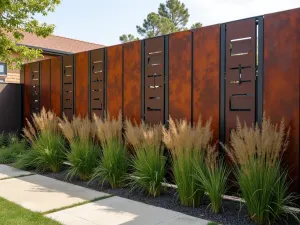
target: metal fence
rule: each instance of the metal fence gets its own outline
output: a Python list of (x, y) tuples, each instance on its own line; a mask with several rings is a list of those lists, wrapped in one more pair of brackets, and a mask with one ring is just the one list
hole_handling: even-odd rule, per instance
[(90, 116), (95, 113), (99, 116), (104, 116), (107, 112), (112, 116), (117, 116), (121, 109), (124, 118), (138, 121), (143, 120), (152, 123), (167, 123), (169, 115), (177, 119), (186, 119), (192, 122), (196, 121), (201, 114), (203, 120), (213, 119), (212, 125), (215, 141), (229, 142), (229, 131), (236, 127), (236, 117), (249, 124), (262, 121), (263, 111), (275, 122), (279, 122), (283, 116), (286, 122), (292, 129), (289, 149), (286, 154), (285, 159), (291, 169), (291, 174), (298, 188), (299, 166), (299, 111), (300, 41), (300, 8), (292, 10), (221, 24), (175, 33), (169, 35), (107, 47), (95, 50), (24, 65), (24, 118), (29, 118), (31, 113), (39, 111), (43, 105), (47, 109), (52, 109), (58, 115), (66, 114), (70, 119), (73, 115)]

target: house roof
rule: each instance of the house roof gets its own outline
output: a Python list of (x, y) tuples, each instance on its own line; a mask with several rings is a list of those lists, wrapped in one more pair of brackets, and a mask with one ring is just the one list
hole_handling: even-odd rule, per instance
[(51, 35), (45, 38), (41, 37), (37, 37), (36, 35), (29, 33), (25, 33), (24, 31), (24, 39), (19, 42), (18, 44), (24, 45), (30, 47), (34, 47), (43, 49), (47, 49), (50, 53), (51, 50), (63, 52), (74, 53), (82, 52), (99, 48), (104, 47), (104, 45), (97, 44), (78, 40), (59, 36), (53, 35)]

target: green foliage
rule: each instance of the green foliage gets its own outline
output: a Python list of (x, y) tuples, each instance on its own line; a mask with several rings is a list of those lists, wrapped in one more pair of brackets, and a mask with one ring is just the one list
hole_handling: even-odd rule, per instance
[(36, 140), (32, 145), (30, 150), (20, 156), (15, 165), (19, 168), (24, 169), (32, 168), (42, 172), (46, 171), (50, 171), (55, 173), (60, 171), (65, 158), (66, 149), (65, 148), (65, 142), (63, 138), (60, 134), (56, 133), (46, 132), (42, 132)]
[(198, 22), (196, 23), (194, 23), (191, 27), (191, 29), (194, 29), (202, 27), (202, 23)]
[(67, 159), (70, 164), (70, 168), (68, 170), (67, 177), (71, 179), (76, 176), (77, 176), (82, 180), (89, 180), (94, 170), (98, 163), (100, 153), (100, 149), (92, 142), (75, 141), (70, 144), (71, 151), (67, 153)]
[(0, 148), (0, 163), (6, 164), (10, 164), (15, 162), (21, 155), (27, 152), (26, 149), (27, 148), (25, 140), (18, 140), (18, 138), (16, 142), (15, 140), (12, 142), (6, 147)]
[[(164, 3), (160, 3), (157, 13), (153, 12), (149, 13), (141, 26), (136, 25), (137, 33), (143, 37), (148, 38), (180, 31), (188, 29), (186, 27), (190, 16), (188, 10), (184, 4), (178, 0), (168, 0)], [(125, 35), (120, 36), (120, 40), (122, 43), (126, 42), (131, 41), (136, 38), (131, 34), (127, 35), (123, 34)], [(192, 29), (203, 26), (201, 23), (196, 23), (190, 28)]]
[(217, 162), (216, 165), (208, 165), (203, 157), (200, 157), (203, 159), (196, 159), (192, 162), (195, 168), (195, 177), (198, 182), (199, 188), (207, 192), (211, 202), (210, 205), (211, 208), (214, 213), (219, 213), (222, 203), (223, 196), (227, 190), (228, 187), (227, 184), (228, 177), (230, 172), (226, 165), (224, 161)]
[(28, 32), (42, 37), (46, 37), (52, 33), (54, 29), (54, 25), (48, 25), (45, 23), (40, 23), (33, 17), (37, 14), (41, 14), (45, 17), (49, 12), (53, 12), (55, 8), (60, 2), (60, 0), (36, 0), (24, 1), (6, 0), (0, 2), (0, 7), (1, 11), (0, 15), (0, 61), (8, 63), (9, 66), (15, 66), (20, 67), (24, 61), (30, 61), (36, 58), (41, 56), (41, 51), (36, 49), (30, 49), (27, 47), (21, 45), (17, 45), (24, 37), (24, 32)]
[(0, 135), (0, 149), (5, 147), (6, 145), (6, 136), (4, 132), (1, 132)]
[(134, 41), (135, 41), (139, 40), (139, 38), (134, 36), (135, 35), (130, 34), (126, 35), (127, 34), (123, 34), (123, 35), (119, 37), (119, 40), (123, 43)]

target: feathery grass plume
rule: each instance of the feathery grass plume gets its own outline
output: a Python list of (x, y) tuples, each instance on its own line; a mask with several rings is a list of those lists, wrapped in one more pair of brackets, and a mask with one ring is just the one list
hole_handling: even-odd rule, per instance
[(163, 188), (161, 183), (164, 181), (166, 169), (165, 167), (166, 163), (166, 158), (163, 154), (162, 133), (162, 125), (148, 125), (142, 122), (138, 125), (135, 121), (133, 125), (130, 120), (126, 120), (126, 139), (129, 144), (133, 147), (134, 153), (131, 160), (131, 165), (134, 171), (133, 170), (132, 176), (129, 177), (132, 188), (139, 188), (147, 192), (147, 194), (154, 196), (154, 197), (159, 196)]
[(116, 188), (122, 186), (127, 173), (128, 165), (127, 155), (125, 149), (122, 138), (122, 116), (120, 111), (118, 119), (112, 118), (108, 115), (106, 119), (102, 119), (98, 117), (94, 114), (94, 122), (96, 126), (96, 136), (100, 142), (102, 147), (102, 153), (100, 161), (98, 167), (94, 171), (92, 178), (92, 180), (97, 180), (103, 184), (106, 180), (110, 185), (111, 187)]
[(71, 149), (67, 154), (67, 159), (70, 164), (70, 168), (68, 169), (67, 178), (72, 179), (77, 176), (82, 180), (89, 180), (92, 174), (94, 169), (97, 165), (99, 158), (100, 154), (100, 150), (97, 146), (95, 142), (95, 126), (88, 118), (74, 117), (71, 123), (66, 116), (63, 116), (63, 120), (60, 121), (59, 125), (65, 137), (68, 141)]
[[(212, 139), (211, 120), (207, 121), (206, 125), (203, 125), (200, 118), (196, 124), (192, 127), (190, 123), (187, 122), (187, 120), (173, 120), (170, 116), (169, 123), (169, 129), (163, 128), (163, 140), (165, 144), (170, 151), (172, 156), (173, 170), (174, 178), (178, 188), (179, 197), (182, 205), (194, 207), (200, 205), (201, 200), (204, 194), (204, 190), (199, 189), (197, 182), (194, 175), (194, 167), (192, 161), (203, 156), (201, 156), (209, 146)], [(214, 162), (215, 154), (207, 152), (207, 158), (212, 162)]]
[(236, 166), (235, 172), (240, 189), (242, 197), (245, 201), (250, 218), (259, 224), (271, 224), (276, 221), (284, 219), (286, 215), (292, 215), (299, 221), (296, 214), (291, 211), (287, 206), (294, 206), (296, 195), (288, 192), (287, 171), (281, 168), (281, 161), (282, 155), (286, 150), (288, 146), (288, 141), (290, 129), (286, 129), (283, 119), (280, 124), (272, 124), (271, 120), (264, 115), (261, 128), (257, 125), (248, 127), (245, 122), (243, 126), (238, 118), (236, 130), (232, 131), (230, 136), (231, 140), (230, 145), (232, 147), (224, 146), (227, 152)]
[(51, 111), (46, 111), (44, 107), (39, 114), (34, 113), (32, 117), (32, 123), (27, 119), (27, 127), (23, 128), (24, 133), (24, 137), (27, 139), (31, 146), (27, 153), (20, 155), (14, 165), (19, 168), (27, 168), (36, 169), (40, 171), (45, 171), (49, 170), (53, 172), (59, 172), (65, 158), (65, 143), (58, 125), (59, 120), (57, 116)]

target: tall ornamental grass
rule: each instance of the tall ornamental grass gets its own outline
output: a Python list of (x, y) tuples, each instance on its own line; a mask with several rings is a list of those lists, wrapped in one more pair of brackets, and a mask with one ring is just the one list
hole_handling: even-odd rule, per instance
[(225, 147), (230, 157), (236, 166), (235, 172), (240, 189), (242, 197), (245, 201), (250, 218), (259, 224), (271, 224), (277, 221), (281, 221), (285, 219), (287, 215), (292, 215), (298, 220), (297, 215), (286, 206), (294, 206), (295, 195), (288, 192), (287, 171), (281, 168), (281, 161), (282, 155), (286, 150), (288, 146), (288, 139), (290, 131), (285, 128), (283, 119), (280, 124), (272, 124), (270, 119), (264, 116), (261, 129), (258, 125), (249, 127), (246, 124), (242, 125), (238, 118), (237, 123), (237, 129), (231, 132), (231, 147)]
[(195, 169), (193, 163), (193, 159), (197, 159), (201, 156), (201, 152), (208, 146), (211, 141), (212, 133), (211, 128), (211, 121), (209, 121), (204, 125), (202, 124), (200, 119), (193, 127), (185, 120), (174, 120), (170, 117), (169, 124), (169, 129), (163, 128), (163, 140), (168, 149), (170, 150), (172, 158), (172, 164), (174, 179), (178, 189), (179, 198), (182, 205), (195, 207), (199, 205), (204, 194), (204, 190), (199, 188), (198, 182), (194, 175)]
[(75, 177), (85, 181), (90, 179), (94, 169), (97, 165), (100, 155), (100, 148), (96, 145), (95, 141), (95, 137), (96, 131), (95, 126), (88, 118), (74, 117), (71, 123), (64, 115), (63, 119), (59, 124), (63, 133), (68, 142), (71, 150), (67, 152), (66, 156), (70, 166), (67, 173), (67, 178), (72, 179)]
[(164, 181), (166, 169), (166, 158), (163, 154), (162, 131), (162, 125), (148, 125), (143, 122), (139, 124), (136, 123), (132, 124), (128, 119), (126, 122), (126, 138), (128, 145), (132, 147), (134, 151), (131, 160), (131, 165), (133, 169), (133, 173), (130, 177), (130, 182), (133, 189), (137, 188), (142, 190), (146, 192), (147, 194), (155, 197), (160, 195), (163, 189), (162, 182)]
[(103, 184), (106, 180), (112, 188), (116, 188), (120, 187), (124, 184), (124, 180), (126, 176), (128, 167), (128, 161), (126, 151), (123, 143), (122, 134), (122, 117), (120, 112), (118, 118), (112, 118), (108, 115), (106, 119), (102, 119), (94, 115), (94, 121), (96, 128), (96, 136), (100, 142), (102, 149), (102, 153), (101, 158), (99, 164), (95, 170), (91, 180), (97, 180)]
[(28, 151), (20, 156), (16, 161), (15, 166), (19, 168), (30, 169), (35, 169), (39, 171), (44, 171), (59, 172), (65, 159), (65, 142), (63, 138), (60, 130), (58, 124), (59, 119), (52, 111), (46, 111), (44, 107), (39, 114), (34, 113), (32, 117), (32, 123), (27, 119), (27, 127), (23, 128), (24, 136), (28, 141), (30, 143), (30, 147)]

